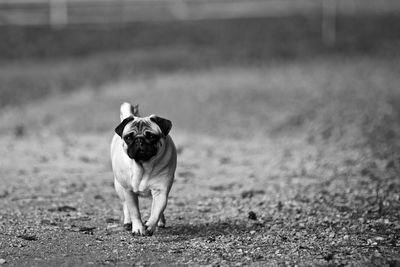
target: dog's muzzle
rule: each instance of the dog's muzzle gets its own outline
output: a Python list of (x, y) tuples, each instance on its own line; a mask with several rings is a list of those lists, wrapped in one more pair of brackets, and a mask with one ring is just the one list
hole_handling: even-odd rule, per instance
[(128, 147), (128, 156), (133, 159), (139, 161), (146, 161), (148, 160), (155, 155), (156, 155), (157, 151), (156, 145), (149, 143), (145, 138), (139, 137), (135, 138), (134, 142), (129, 146)]

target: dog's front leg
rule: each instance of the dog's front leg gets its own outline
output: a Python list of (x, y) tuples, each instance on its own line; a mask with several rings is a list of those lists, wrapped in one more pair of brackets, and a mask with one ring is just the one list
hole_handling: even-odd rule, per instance
[(149, 219), (146, 223), (147, 231), (151, 234), (154, 232), (158, 222), (160, 219), (167, 205), (168, 193), (166, 192), (160, 191), (156, 190), (158, 191), (152, 191), (153, 200), (152, 205), (151, 214)]
[(134, 193), (131, 191), (125, 190), (124, 192), (126, 204), (132, 223), (132, 234), (135, 235), (145, 235), (147, 234), (146, 227), (143, 225), (139, 208), (139, 202), (138, 195)]

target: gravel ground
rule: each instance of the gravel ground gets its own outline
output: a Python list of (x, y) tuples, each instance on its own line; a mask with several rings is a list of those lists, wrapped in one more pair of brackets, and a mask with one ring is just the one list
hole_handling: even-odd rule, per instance
[[(400, 103), (398, 66), (389, 62), (364, 59), (320, 61), (249, 68), (218, 68), (200, 72), (181, 72), (140, 77), (113, 82), (96, 89), (86, 88), (68, 95), (57, 95), (21, 106), (4, 109), (0, 112), (0, 264), (7, 266), (89, 266), (93, 265), (150, 266), (210, 265), (215, 266), (308, 266), (312, 265), (333, 266), (347, 265), (362, 266), (400, 266), (400, 194), (398, 145)], [(109, 159), (109, 145), (113, 128), (118, 122), (119, 103), (126, 100), (139, 104), (144, 114), (156, 113), (171, 119), (174, 124), (171, 134), (178, 148), (178, 165), (176, 178), (166, 211), (167, 227), (159, 230), (151, 237), (133, 237), (121, 227), (121, 207), (112, 185), (113, 180)], [(150, 201), (143, 198), (141, 205), (145, 219), (148, 215)]]

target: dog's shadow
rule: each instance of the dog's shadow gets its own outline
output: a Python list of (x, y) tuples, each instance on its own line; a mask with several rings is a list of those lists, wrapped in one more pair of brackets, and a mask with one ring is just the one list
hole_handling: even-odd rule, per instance
[(219, 222), (215, 222), (196, 224), (176, 224), (168, 226), (165, 228), (160, 228), (157, 234), (166, 237), (170, 237), (172, 236), (179, 239), (183, 241), (188, 240), (195, 238), (212, 238), (216, 236), (235, 235), (241, 235), (259, 226), (251, 225), (247, 224), (249, 223), (234, 221), (221, 221)]

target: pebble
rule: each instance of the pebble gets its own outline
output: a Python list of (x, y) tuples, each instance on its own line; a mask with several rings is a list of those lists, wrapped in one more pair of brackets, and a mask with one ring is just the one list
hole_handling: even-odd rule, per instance
[(251, 211), (248, 213), (248, 218), (252, 220), (257, 220), (257, 216), (255, 212)]
[(207, 238), (206, 241), (208, 243), (215, 242), (216, 241), (215, 237), (211, 236)]
[(182, 250), (178, 249), (172, 249), (168, 250), (168, 253), (174, 253), (178, 254), (182, 253)]
[(6, 262), (6, 260), (4, 259), (0, 259), (0, 264), (5, 264)]

